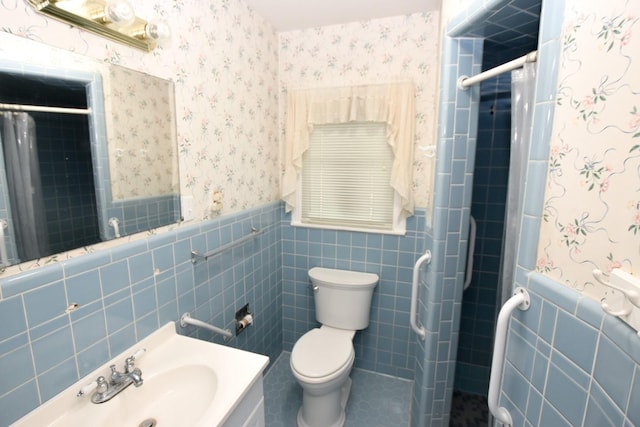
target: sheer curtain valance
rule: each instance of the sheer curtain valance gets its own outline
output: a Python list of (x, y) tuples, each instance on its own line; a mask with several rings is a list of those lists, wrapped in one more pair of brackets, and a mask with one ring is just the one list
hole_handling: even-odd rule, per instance
[(381, 122), (386, 123), (387, 140), (392, 149), (394, 156), (390, 183), (401, 200), (401, 217), (405, 218), (413, 214), (414, 202), (412, 187), (413, 160), (415, 129), (415, 91), (412, 83), (396, 83), (392, 84), (297, 90), (292, 90), (288, 92), (285, 158), (282, 192), (282, 198), (286, 203), (287, 212), (296, 207), (296, 193), (298, 186), (298, 175), (302, 168), (302, 156), (308, 148), (310, 138), (314, 125), (356, 122)]

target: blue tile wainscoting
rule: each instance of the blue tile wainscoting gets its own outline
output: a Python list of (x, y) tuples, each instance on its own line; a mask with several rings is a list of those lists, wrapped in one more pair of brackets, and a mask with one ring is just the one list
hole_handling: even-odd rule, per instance
[(598, 303), (579, 294), (538, 273), (531, 273), (527, 287), (531, 298), (531, 307), (526, 311), (515, 310), (510, 326), (500, 404), (510, 411), (515, 426), (596, 426), (640, 426), (640, 340), (635, 331), (620, 320), (603, 312)]
[(311, 329), (319, 325), (315, 319), (313, 299), (313, 293), (309, 285), (308, 270), (316, 266), (374, 273), (381, 277), (372, 298), (370, 323), (368, 328), (355, 334), (354, 342), (356, 367), (408, 379), (413, 379), (415, 354), (415, 335), (409, 332), (409, 312), (413, 266), (424, 243), (425, 215), (424, 210), (416, 210), (415, 215), (407, 219), (407, 232), (405, 236), (385, 235), (370, 233), (325, 230), (290, 226), (290, 215), (284, 215), (282, 224), (283, 276), (282, 288), (283, 310), (283, 348), (290, 352), (298, 338)]
[[(299, 336), (317, 325), (314, 315), (312, 294), (308, 285), (307, 270), (315, 265), (372, 272), (382, 277), (373, 298), (370, 326), (355, 337), (356, 367), (402, 378), (413, 379), (415, 355), (414, 337), (410, 334), (408, 317), (413, 264), (424, 241), (425, 215), (421, 210), (408, 220), (406, 236), (384, 236), (369, 233), (324, 231), (292, 226), (280, 203), (191, 226), (185, 225), (168, 232), (0, 280), (0, 320), (7, 326), (0, 334), (0, 425), (6, 425), (50, 398), (168, 321), (177, 321), (182, 313), (189, 311), (197, 318), (225, 327), (232, 327), (234, 311), (248, 301), (256, 319), (254, 326), (226, 344), (269, 355), (274, 361), (283, 349), (290, 350)], [(211, 250), (247, 234), (252, 226), (267, 230), (255, 240), (214, 258), (191, 265), (190, 250)], [(217, 342), (221, 339), (208, 332), (191, 327), (180, 332)], [(70, 303), (80, 304), (76, 311), (64, 313)]]
[[(233, 215), (192, 225), (185, 224), (176, 229), (119, 246), (1, 279), (0, 328), (0, 425), (6, 426), (64, 389), (168, 322), (177, 321), (182, 313), (191, 312), (194, 317), (222, 327), (232, 327), (236, 310), (248, 302), (256, 320), (253, 326), (226, 344), (264, 354), (275, 360), (282, 350), (281, 249), (280, 229), (282, 210), (279, 202)], [(266, 231), (253, 240), (208, 260), (193, 265), (190, 258), (191, 250), (207, 251), (247, 235), (253, 226)], [(177, 327), (181, 333), (219, 342), (220, 338), (207, 331)], [(78, 309), (69, 313), (65, 311), (72, 302), (78, 304)]]

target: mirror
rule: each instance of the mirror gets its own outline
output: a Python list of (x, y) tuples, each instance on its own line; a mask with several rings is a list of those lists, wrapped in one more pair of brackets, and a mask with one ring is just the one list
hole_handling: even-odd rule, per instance
[[(174, 91), (173, 82), (122, 67), (104, 63), (76, 54), (5, 33), (0, 33), (0, 141), (3, 148), (0, 152), (0, 256), (2, 265), (11, 265), (174, 223), (180, 220), (179, 182)], [(25, 157), (9, 147), (34, 145), (35, 155)], [(26, 158), (37, 158), (37, 174), (27, 174)], [(21, 134), (30, 144), (14, 144)], [(27, 192), (19, 182), (27, 175)]]

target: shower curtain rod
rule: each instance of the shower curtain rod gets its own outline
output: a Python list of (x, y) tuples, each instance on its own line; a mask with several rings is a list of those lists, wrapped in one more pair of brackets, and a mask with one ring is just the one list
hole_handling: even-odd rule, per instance
[(458, 80), (458, 89), (465, 89), (475, 84), (504, 73), (522, 67), (525, 63), (534, 62), (537, 60), (537, 51), (532, 51), (532, 52), (501, 65), (490, 69), (471, 77), (465, 76), (461, 76)]
[(78, 114), (87, 115), (90, 113), (90, 109), (67, 108), (65, 107), (56, 107), (42, 106), (30, 105), (12, 104), (0, 103), (0, 109), (20, 111), (39, 112), (61, 113), (70, 114)]

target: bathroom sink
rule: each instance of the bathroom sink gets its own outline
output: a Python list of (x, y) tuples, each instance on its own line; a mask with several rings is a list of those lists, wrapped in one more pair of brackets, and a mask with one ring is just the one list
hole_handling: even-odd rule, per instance
[[(140, 425), (146, 420), (155, 420), (159, 426), (196, 425), (211, 404), (217, 391), (217, 377), (212, 369), (203, 365), (192, 365), (176, 368), (144, 379), (144, 385), (138, 388), (132, 387), (126, 398), (112, 402), (119, 407), (114, 408), (117, 415), (108, 419), (108, 424), (122, 426), (131, 425), (136, 426)], [(188, 407), (188, 411), (179, 410)]]
[[(174, 323), (169, 323), (30, 413), (15, 423), (13, 427), (32, 426), (85, 426), (100, 427), (105, 426), (134, 427), (146, 425), (170, 426), (217, 426), (223, 424), (255, 382), (261, 379), (262, 373), (268, 362), (268, 357), (176, 334)], [(143, 384), (138, 387), (131, 385), (107, 402), (96, 404), (91, 402), (91, 393), (81, 397), (76, 396), (81, 387), (102, 375), (108, 378), (110, 365), (115, 364), (119, 371), (125, 359), (140, 349), (146, 349), (145, 354), (134, 363), (142, 372)]]

